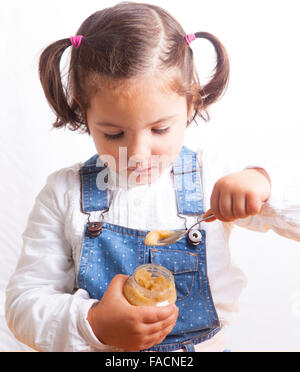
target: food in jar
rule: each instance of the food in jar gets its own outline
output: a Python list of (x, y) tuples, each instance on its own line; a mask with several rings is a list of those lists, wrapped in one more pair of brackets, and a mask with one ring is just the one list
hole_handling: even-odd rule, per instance
[(157, 264), (145, 264), (137, 267), (133, 274), (127, 280), (124, 287), (124, 294), (130, 304), (138, 306), (162, 306), (175, 303), (177, 298), (175, 284), (173, 275), (169, 270), (162, 266)]

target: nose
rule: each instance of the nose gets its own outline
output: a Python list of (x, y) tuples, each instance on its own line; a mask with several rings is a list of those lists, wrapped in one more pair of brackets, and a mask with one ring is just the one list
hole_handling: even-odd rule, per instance
[(131, 141), (127, 148), (128, 160), (128, 167), (131, 168), (147, 168), (151, 166), (151, 149), (149, 141), (146, 136), (140, 135), (136, 135)]

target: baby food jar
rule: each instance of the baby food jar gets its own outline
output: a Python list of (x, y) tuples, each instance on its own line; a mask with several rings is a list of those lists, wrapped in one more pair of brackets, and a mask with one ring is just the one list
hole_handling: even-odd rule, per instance
[(132, 275), (127, 280), (124, 287), (124, 294), (130, 304), (138, 306), (166, 306), (170, 304), (175, 303), (177, 298), (174, 279), (172, 273), (164, 267), (157, 264), (146, 264), (137, 267)]

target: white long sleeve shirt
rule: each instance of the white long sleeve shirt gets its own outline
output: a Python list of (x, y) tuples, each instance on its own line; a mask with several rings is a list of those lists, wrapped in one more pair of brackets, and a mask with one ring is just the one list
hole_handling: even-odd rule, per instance
[[(77, 287), (77, 280), (80, 263), (81, 248), (87, 216), (80, 211), (80, 186), (79, 169), (83, 164), (79, 163), (60, 170), (48, 176), (46, 184), (37, 197), (23, 235), (23, 248), (16, 270), (9, 282), (6, 295), (6, 317), (8, 325), (18, 340), (37, 350), (44, 351), (115, 351), (112, 347), (101, 344), (93, 333), (86, 318), (90, 307), (96, 300), (89, 297), (88, 292)], [(283, 236), (300, 241), (300, 200), (296, 195), (297, 187), (287, 180), (289, 175), (282, 173), (282, 168), (263, 162), (257, 162), (250, 157), (242, 159), (230, 154), (225, 155), (222, 151), (214, 151), (199, 149), (197, 155), (199, 163), (202, 168), (202, 179), (204, 198), (204, 210), (210, 209), (210, 198), (215, 182), (223, 176), (252, 166), (263, 167), (269, 173), (272, 183), (272, 195), (261, 211), (259, 215), (238, 221), (239, 225), (262, 232), (272, 229)], [(178, 216), (175, 191), (169, 167), (153, 184), (113, 190), (113, 199), (108, 213), (104, 214), (104, 221), (110, 223), (141, 230), (184, 228), (184, 220)], [(205, 223), (200, 227), (206, 230), (207, 242), (207, 260), (208, 276), (214, 303), (220, 319), (224, 325), (228, 324), (238, 308), (239, 297), (247, 281), (240, 269), (232, 264), (228, 241), (234, 224), (216, 221), (209, 223)], [(187, 216), (188, 226), (197, 221), (195, 217)], [(91, 215), (96, 218), (101, 216), (98, 211)]]

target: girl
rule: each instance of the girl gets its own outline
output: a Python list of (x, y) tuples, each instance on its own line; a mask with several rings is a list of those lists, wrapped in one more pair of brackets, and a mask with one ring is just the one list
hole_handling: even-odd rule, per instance
[[(227, 85), (229, 73), (228, 57), (223, 46), (213, 35), (203, 32), (187, 35), (175, 19), (160, 7), (144, 4), (123, 3), (93, 14), (82, 24), (76, 36), (57, 41), (46, 48), (40, 58), (40, 78), (47, 99), (57, 116), (54, 128), (68, 127), (72, 130), (83, 130), (92, 136), (98, 153), (85, 162), (60, 170), (49, 176), (46, 185), (38, 195), (23, 236), (24, 244), (17, 268), (8, 285), (6, 311), (9, 327), (18, 339), (35, 349), (46, 351), (110, 351), (114, 350), (185, 351), (223, 351), (226, 345), (225, 327), (236, 310), (239, 296), (245, 284), (245, 277), (230, 261), (228, 241), (233, 221), (242, 218), (246, 227), (262, 231), (272, 228), (289, 237), (299, 238), (294, 227), (284, 220), (284, 211), (275, 213), (270, 199), (272, 171), (243, 161), (236, 165), (228, 159), (205, 150), (193, 151), (182, 145), (186, 128), (198, 116), (207, 120), (206, 109), (222, 95)], [(138, 265), (150, 262), (159, 263), (174, 272), (178, 299), (176, 305), (161, 307), (134, 307), (127, 302), (122, 291), (126, 279)], [(209, 40), (216, 50), (217, 62), (213, 77), (204, 87), (200, 84), (194, 65), (191, 44), (197, 37)], [(195, 240), (190, 236), (162, 249), (144, 244), (146, 234), (153, 229), (179, 229), (191, 227), (203, 213), (214, 214), (209, 223), (199, 223)], [(72, 48), (68, 84), (64, 88), (60, 72), (60, 59), (68, 47)]]

